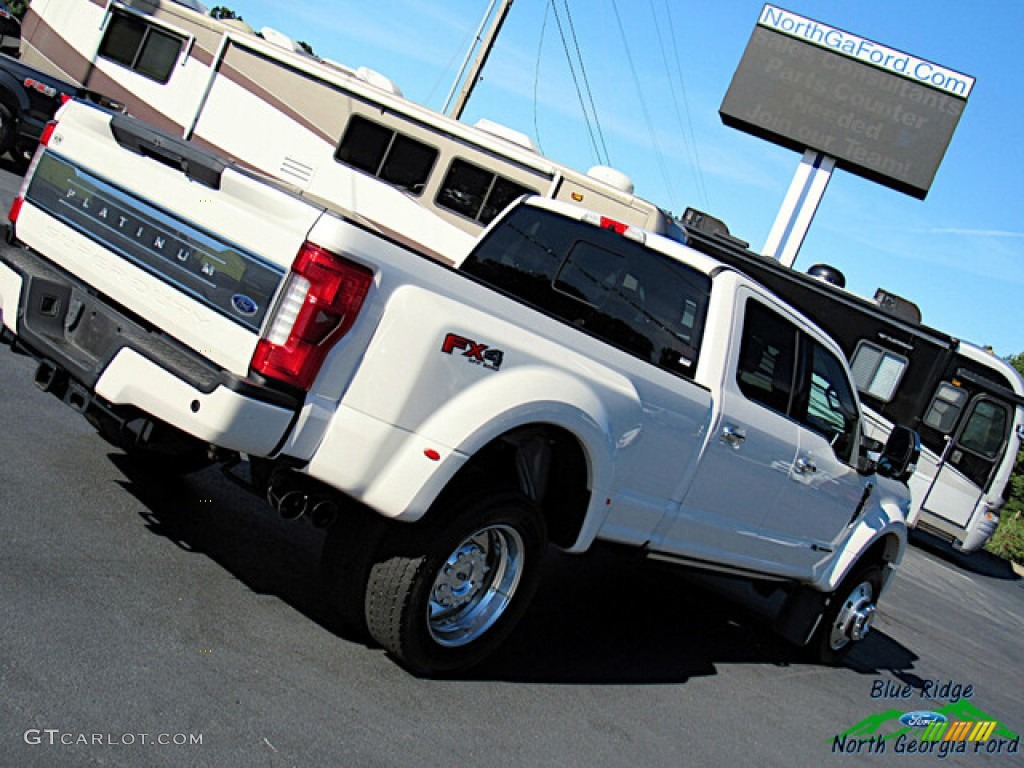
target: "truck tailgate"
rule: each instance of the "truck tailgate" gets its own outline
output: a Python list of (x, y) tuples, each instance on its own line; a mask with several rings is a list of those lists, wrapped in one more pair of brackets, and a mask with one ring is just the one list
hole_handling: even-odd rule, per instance
[(115, 115), (80, 104), (70, 104), (61, 114), (59, 123), (29, 185), (17, 223), (18, 239), (146, 322), (152, 323), (208, 360), (237, 375), (245, 377), (266, 314), (281, 281), (321, 210), (280, 187), (227, 165), (213, 155), (129, 117)]

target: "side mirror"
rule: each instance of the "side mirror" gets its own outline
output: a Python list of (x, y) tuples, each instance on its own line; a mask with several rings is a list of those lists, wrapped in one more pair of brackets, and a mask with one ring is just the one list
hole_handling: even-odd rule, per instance
[(906, 484), (914, 473), (921, 451), (921, 445), (920, 438), (917, 432), (906, 427), (896, 425), (892, 430), (879, 458), (877, 465), (877, 474), (895, 479)]

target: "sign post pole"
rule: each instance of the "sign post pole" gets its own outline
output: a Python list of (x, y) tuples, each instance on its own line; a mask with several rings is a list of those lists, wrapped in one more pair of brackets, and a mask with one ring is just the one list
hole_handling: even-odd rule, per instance
[(808, 149), (803, 156), (762, 251), (763, 255), (779, 260), (784, 266), (792, 267), (826, 189), (836, 162), (833, 157)]

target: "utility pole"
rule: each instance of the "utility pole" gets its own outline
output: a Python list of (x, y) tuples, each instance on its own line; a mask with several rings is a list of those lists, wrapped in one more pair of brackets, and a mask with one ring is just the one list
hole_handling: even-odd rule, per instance
[[(513, 0), (503, 0), (485, 37), (481, 40), (480, 34), (492, 11), (497, 0), (492, 0), (473, 42), (461, 67), (455, 83), (444, 105), (444, 109), (450, 117), (456, 120), (460, 119), (470, 96), (477, 83), (498, 34), (512, 5)], [(477, 43), (481, 44), (467, 77), (463, 81), (462, 78)], [(449, 112), (448, 108), (460, 80), (462, 85), (454, 104)]]

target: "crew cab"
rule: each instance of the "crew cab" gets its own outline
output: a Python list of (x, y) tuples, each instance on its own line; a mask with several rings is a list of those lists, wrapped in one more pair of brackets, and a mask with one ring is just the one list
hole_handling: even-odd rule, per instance
[(442, 674), (474, 664), (494, 650), (521, 616), (538, 585), (547, 544), (581, 554), (599, 540), (634, 548), (652, 559), (749, 577), (786, 592), (776, 629), (825, 660), (837, 659), (870, 630), (878, 600), (906, 546), (907, 478), (918, 450), (914, 433), (896, 428), (885, 446), (864, 437), (864, 418), (842, 351), (825, 333), (757, 282), (680, 243), (557, 201), (527, 197), (496, 218), (470, 250), (435, 257), (388, 238), (357, 214), (296, 193), (127, 116), (71, 101), (46, 133), (11, 211), (10, 243), (0, 250), (0, 310), (4, 342), (38, 360), (36, 384), (72, 405), (123, 448), (157, 463), (248, 460), (254, 483), (281, 513), (329, 524), (323, 563), (335, 604), (345, 619), (417, 673)]

